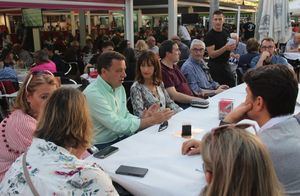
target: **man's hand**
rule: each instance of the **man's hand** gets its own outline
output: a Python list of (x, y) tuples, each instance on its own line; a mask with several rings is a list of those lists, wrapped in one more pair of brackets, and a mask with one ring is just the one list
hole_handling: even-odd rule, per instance
[(220, 85), (215, 91), (216, 94), (218, 94), (230, 88), (228, 87), (230, 86), (224, 85)]
[(271, 55), (268, 51), (263, 51), (260, 58), (261, 58), (262, 61), (264, 61), (268, 59)]
[(225, 47), (227, 51), (232, 51), (236, 48), (236, 44), (226, 44)]
[(151, 116), (154, 112), (157, 112), (160, 108), (161, 107), (157, 104), (152, 104), (149, 108), (144, 110), (142, 116), (142, 118), (146, 118)]
[(237, 123), (242, 120), (248, 118), (247, 115), (247, 114), (252, 108), (252, 104), (250, 103), (246, 103), (244, 102), (241, 104), (231, 112), (227, 115), (226, 116), (223, 121), (229, 123)]
[(231, 88), (227, 85), (221, 85), (217, 88), (220, 89), (218, 88), (223, 89), (225, 90)]
[(191, 140), (185, 141), (182, 145), (182, 154), (185, 155), (191, 155), (200, 154), (201, 152), (201, 141), (193, 139)]
[(170, 110), (172, 109), (167, 108), (165, 109), (163, 109), (163, 110), (152, 113), (151, 118), (152, 116), (154, 120), (154, 124), (159, 124), (163, 123), (163, 122), (168, 120), (174, 115), (174, 111)]

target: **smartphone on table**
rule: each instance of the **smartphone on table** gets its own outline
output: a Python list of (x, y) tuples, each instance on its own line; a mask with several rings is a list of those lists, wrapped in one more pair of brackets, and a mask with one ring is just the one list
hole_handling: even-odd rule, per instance
[(114, 172), (117, 174), (133, 176), (140, 177), (144, 177), (148, 171), (148, 169), (146, 168), (135, 167), (131, 166), (122, 165)]
[(119, 148), (117, 147), (112, 146), (109, 146), (105, 147), (106, 148), (100, 150), (92, 156), (94, 156), (94, 157), (98, 158), (103, 159), (114, 153), (118, 151)]

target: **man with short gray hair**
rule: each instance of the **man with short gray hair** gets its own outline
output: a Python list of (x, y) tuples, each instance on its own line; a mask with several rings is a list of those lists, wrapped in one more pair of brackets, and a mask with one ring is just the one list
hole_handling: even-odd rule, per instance
[(155, 53), (156, 54), (160, 53), (159, 52), (159, 48), (156, 44), (156, 40), (153, 36), (149, 36), (147, 39), (147, 43), (149, 47), (149, 50)]
[(190, 55), (189, 57), (182, 66), (181, 69), (182, 72), (186, 78), (190, 87), (195, 94), (201, 94), (205, 97), (210, 96), (212, 96), (221, 92), (229, 88), (227, 85), (219, 85), (219, 83), (215, 82), (210, 75), (209, 70), (203, 59), (203, 57), (205, 49), (205, 44), (202, 40), (194, 39), (191, 44), (190, 49)]

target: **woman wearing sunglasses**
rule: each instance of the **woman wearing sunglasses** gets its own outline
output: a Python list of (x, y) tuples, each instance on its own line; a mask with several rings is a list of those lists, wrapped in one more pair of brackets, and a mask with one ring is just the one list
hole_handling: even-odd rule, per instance
[(39, 119), (36, 131), (32, 143), (26, 152), (16, 160), (6, 174), (0, 186), (0, 195), (6, 194), (13, 195), (17, 192), (21, 195), (45, 195), (118, 195), (109, 176), (104, 173), (98, 165), (84, 160), (80, 160), (81, 156), (86, 150), (90, 146), (93, 134), (91, 121), (89, 114), (85, 97), (80, 91), (73, 88), (60, 88), (53, 93), (46, 105), (44, 111)]
[(41, 112), (46, 101), (53, 91), (58, 88), (55, 78), (52, 73), (48, 71), (43, 72), (33, 72), (27, 75), (23, 84), (19, 90), (16, 99), (15, 103), (13, 107), (12, 113), (3, 120), (0, 125), (1, 136), (0, 141), (0, 181), (1, 181), (5, 173), (18, 156), (25, 151), (31, 143), (34, 130), (35, 132), (37, 120)]
[(207, 184), (202, 191), (202, 195), (207, 196), (241, 196), (279, 196), (284, 195), (282, 187), (278, 180), (269, 154), (266, 148), (262, 143), (257, 136), (245, 130), (249, 125), (241, 124), (243, 125), (228, 125), (219, 127), (206, 134), (200, 144), (200, 146), (203, 162), (203, 168)]
[(139, 58), (137, 63), (136, 76), (136, 81), (132, 86), (130, 91), (133, 110), (134, 115), (141, 117), (145, 109), (150, 108), (150, 106), (154, 104), (158, 104), (161, 109), (169, 108), (175, 112), (178, 112), (182, 110), (169, 96), (163, 84), (162, 79), (161, 68), (160, 63), (156, 55), (152, 51), (148, 51), (141, 54)]

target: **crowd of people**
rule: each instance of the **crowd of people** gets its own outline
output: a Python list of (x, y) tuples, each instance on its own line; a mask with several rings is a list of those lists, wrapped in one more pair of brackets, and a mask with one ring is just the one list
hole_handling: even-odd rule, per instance
[[(134, 50), (127, 41), (117, 31), (111, 38), (101, 34), (94, 42), (89, 39), (81, 51), (78, 40), (71, 41), (68, 48), (60, 38), (53, 43), (46, 43), (42, 50), (35, 52), (33, 56), (19, 44), (5, 47), (1, 54), (3, 68), (0, 72), (0, 80), (19, 82), (14, 68), (28, 68), (29, 72), (19, 89), (14, 105), (10, 113), (1, 121), (0, 158), (0, 195), (50, 193), (54, 195), (78, 194), (117, 195), (119, 190), (115, 189), (110, 178), (97, 164), (84, 160), (88, 154), (87, 149), (93, 145), (101, 150), (153, 125), (164, 123), (196, 101), (208, 107), (208, 98), (237, 85), (239, 81), (236, 74), (236, 69), (240, 69), (240, 80), (246, 83), (246, 99), (220, 122), (220, 126), (207, 133), (201, 141), (189, 140), (182, 144), (182, 155), (202, 154), (204, 173), (207, 184), (202, 191), (201, 195), (300, 195), (300, 175), (299, 161), (300, 153), (300, 115), (293, 115), (298, 93), (298, 82), (292, 67), (285, 58), (275, 53), (275, 41), (271, 38), (264, 38), (260, 43), (249, 33), (242, 38), (248, 40), (243, 44), (237, 36), (224, 29), (224, 14), (218, 10), (212, 15), (212, 28), (203, 39), (192, 39), (186, 35), (187, 30), (180, 26), (180, 32), (169, 40), (162, 37), (167, 35), (164, 29), (160, 37), (150, 34), (137, 41)], [(60, 81), (56, 76), (64, 76), (83, 84), (82, 74), (89, 73), (90, 68), (97, 70), (98, 77), (81, 92), (76, 89), (60, 87)], [(245, 129), (251, 125), (237, 124), (244, 119), (256, 120), (260, 128), (256, 136)], [(299, 35), (295, 34), (286, 47), (287, 51), (298, 51)], [(254, 29), (249, 22), (243, 26)], [(68, 75), (71, 69), (75, 70), (74, 75)], [(130, 83), (129, 88), (124, 88), (124, 83)], [(127, 107), (129, 103), (132, 107), (132, 111)], [(204, 55), (207, 50), (208, 61)], [(75, 68), (69, 64), (76, 64)]]

